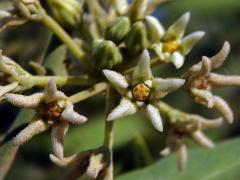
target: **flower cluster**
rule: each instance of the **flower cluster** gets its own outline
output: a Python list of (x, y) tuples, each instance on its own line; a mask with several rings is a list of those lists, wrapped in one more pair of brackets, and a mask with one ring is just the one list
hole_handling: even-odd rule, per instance
[[(15, 0), (13, 11), (0, 11), (0, 19), (5, 20), (0, 30), (8, 27), (21, 25), (30, 21), (36, 21), (43, 24), (56, 35), (68, 50), (72, 59), (70, 66), (65, 66), (63, 59), (60, 66), (70, 75), (62, 76), (48, 75), (43, 63), (35, 65), (44, 70), (44, 74), (35, 76), (29, 73), (13, 60), (0, 54), (0, 99), (11, 103), (20, 108), (30, 108), (35, 110), (35, 114), (31, 122), (13, 138), (13, 145), (21, 146), (34, 136), (50, 129), (53, 149), (50, 159), (59, 166), (74, 166), (80, 169), (93, 179), (103, 177), (112, 180), (113, 150), (113, 121), (135, 113), (142, 110), (157, 131), (166, 132), (170, 126), (166, 149), (161, 152), (163, 156), (175, 151), (178, 155), (179, 161), (179, 169), (183, 171), (187, 161), (187, 144), (185, 139), (189, 139), (206, 148), (213, 148), (214, 144), (201, 130), (220, 127), (224, 120), (229, 123), (233, 122), (234, 118), (232, 110), (222, 97), (212, 94), (212, 88), (227, 86), (240, 86), (240, 76), (232, 76), (222, 75), (210, 72), (222, 66), (230, 51), (230, 44), (226, 41), (221, 50), (211, 58), (203, 56), (201, 61), (191, 67), (182, 76), (165, 78), (157, 77), (153, 74), (153, 67), (165, 63), (172, 63), (177, 70), (184, 65), (186, 57), (194, 46), (204, 35), (204, 31), (196, 31), (184, 37), (186, 27), (190, 18), (190, 12), (184, 14), (167, 29), (151, 14), (156, 5), (153, 1), (143, 0), (134, 0), (130, 5), (127, 0), (104, 1), (90, 0), (86, 1), (68, 0), (64, 1), (56, 0), (47, 0), (45, 6), (38, 0)], [(74, 109), (74, 104), (93, 96), (104, 91), (106, 92), (107, 116), (106, 121), (105, 140), (103, 146), (66, 157), (64, 153), (64, 138), (70, 124), (79, 125), (86, 122), (87, 118), (77, 113)], [(216, 109), (222, 115), (215, 119), (206, 118), (199, 115), (180, 111), (166, 104), (164, 98), (169, 94), (179, 90), (185, 91), (195, 102), (207, 107)], [(57, 90), (57, 86), (84, 86), (91, 81), (92, 87), (68, 97), (61, 91)], [(34, 86), (45, 87), (44, 91), (27, 96), (20, 94), (25, 90), (30, 89)], [(120, 101), (116, 107), (112, 107), (115, 97), (120, 97)], [(78, 37), (72, 38), (64, 28)], [(70, 68), (76, 68), (78, 73), (71, 73)], [(79, 67), (74, 60), (79, 60)]]

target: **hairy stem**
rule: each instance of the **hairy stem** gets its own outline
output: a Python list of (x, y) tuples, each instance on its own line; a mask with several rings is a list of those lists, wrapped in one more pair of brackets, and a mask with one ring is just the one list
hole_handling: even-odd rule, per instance
[(102, 82), (100, 83), (99, 83), (88, 89), (80, 92), (69, 97), (69, 100), (74, 104), (86, 99), (95, 95), (102, 92), (107, 88), (107, 84), (103, 82)]
[(77, 45), (73, 40), (64, 30), (53, 18), (46, 14), (44, 14), (43, 17), (42, 21), (45, 26), (47, 27), (58, 36), (58, 37), (68, 48), (76, 58), (78, 60), (79, 60), (85, 69), (91, 72), (92, 70), (90, 62), (86, 60), (85, 55), (85, 54)]
[[(113, 180), (113, 129), (114, 125), (113, 121), (105, 121), (105, 127), (104, 142), (104, 146), (108, 148), (110, 153), (110, 163), (106, 170), (106, 174), (105, 175), (104, 180)], [(107, 89), (106, 106), (106, 111), (107, 115), (111, 112), (114, 107), (114, 90), (109, 86)]]
[(34, 86), (45, 87), (48, 82), (52, 79), (54, 79), (56, 82), (58, 86), (77, 85), (91, 85), (95, 83), (96, 81), (87, 77), (73, 76), (29, 76), (27, 77), (23, 76), (18, 78), (21, 83), (25, 84), (29, 84), (32, 86)]

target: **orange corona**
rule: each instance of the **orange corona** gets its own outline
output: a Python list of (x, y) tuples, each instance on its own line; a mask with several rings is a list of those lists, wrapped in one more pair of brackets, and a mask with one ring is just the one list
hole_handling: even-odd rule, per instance
[(151, 91), (151, 90), (148, 86), (143, 83), (141, 83), (133, 87), (132, 91), (134, 100), (141, 101), (145, 101), (149, 98)]

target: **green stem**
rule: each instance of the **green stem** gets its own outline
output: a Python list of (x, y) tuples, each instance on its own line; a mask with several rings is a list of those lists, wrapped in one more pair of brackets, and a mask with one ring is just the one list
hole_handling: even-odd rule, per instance
[[(113, 180), (113, 129), (114, 125), (113, 121), (105, 121), (105, 127), (104, 142), (104, 146), (108, 148), (110, 153), (110, 163), (106, 170), (106, 174), (105, 175), (104, 180)], [(114, 107), (114, 90), (109, 86), (107, 89), (106, 106), (106, 111), (107, 115), (111, 112)]]
[(85, 57), (85, 53), (77, 46), (73, 40), (64, 30), (54, 19), (45, 13), (44, 14), (42, 20), (42, 21), (45, 25), (47, 27), (58, 36), (58, 37), (68, 48), (76, 58), (76, 59), (80, 61), (84, 68), (89, 71), (92, 72), (92, 67), (89, 61), (87, 61)]
[(99, 83), (88, 89), (80, 92), (69, 97), (69, 100), (74, 104), (86, 99), (95, 95), (102, 92), (107, 88), (107, 84), (103, 82), (102, 82), (100, 83)]
[(45, 87), (48, 82), (52, 79), (54, 79), (56, 82), (58, 86), (76, 85), (91, 85), (95, 83), (97, 81), (87, 78), (87, 77), (69, 76), (30, 76), (26, 77), (24, 76), (22, 77), (18, 77), (18, 79), (21, 83), (25, 84), (29, 84), (32, 86), (34, 86)]

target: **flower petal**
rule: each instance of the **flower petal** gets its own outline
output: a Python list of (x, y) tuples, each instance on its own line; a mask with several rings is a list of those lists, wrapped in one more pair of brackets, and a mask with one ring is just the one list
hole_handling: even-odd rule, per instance
[(194, 99), (195, 101), (204, 105), (208, 107), (208, 108), (212, 108), (214, 105), (215, 101), (214, 97), (212, 93), (206, 90), (203, 90), (195, 88), (191, 88), (190, 90), (194, 97)]
[(146, 16), (145, 18), (147, 23), (149, 26), (149, 34), (151, 38), (152, 43), (155, 43), (160, 42), (160, 41), (163, 36), (165, 32), (164, 28), (157, 18), (156, 18), (153, 16)]
[(211, 149), (215, 146), (213, 142), (206, 136), (200, 131), (196, 131), (192, 133), (191, 136), (194, 140), (195, 142), (202, 146), (206, 148)]
[(113, 111), (108, 115), (107, 120), (108, 121), (110, 121), (121, 118), (122, 117), (136, 113), (137, 109), (135, 105), (129, 100), (125, 98), (123, 98), (118, 106), (113, 109)]
[(181, 68), (183, 66), (185, 59), (185, 58), (180, 52), (176, 51), (171, 55), (170, 61), (174, 64), (174, 65), (177, 69)]
[(105, 69), (104, 71), (103, 69), (103, 72), (108, 81), (120, 92), (118, 93), (125, 93), (127, 88), (129, 85), (125, 77), (119, 73), (117, 73), (117, 72)]
[(134, 84), (146, 81), (146, 80), (150, 80), (152, 76), (152, 74), (150, 64), (150, 58), (148, 50), (145, 49), (141, 55), (139, 59), (139, 61), (136, 67), (134, 72), (133, 73), (133, 78)]
[(147, 115), (155, 128), (159, 131), (162, 132), (163, 130), (163, 126), (162, 121), (158, 108), (157, 108), (154, 106), (150, 104), (148, 106), (147, 104), (146, 111)]
[(14, 137), (13, 142), (13, 144), (17, 146), (22, 145), (32, 138), (33, 136), (45, 131), (50, 127), (45, 123), (45, 122), (40, 119), (37, 119), (30, 123), (29, 124), (28, 126), (18, 133), (16, 137)]
[(230, 46), (229, 42), (225, 41), (227, 42), (224, 42), (222, 49), (214, 56), (210, 58), (211, 62), (211, 65), (212, 69), (216, 69), (220, 67), (221, 65), (222, 67), (222, 65), (226, 59), (230, 51)]
[(53, 149), (54, 154), (60, 159), (63, 159), (64, 155), (63, 151), (64, 147), (63, 148), (64, 141), (64, 137), (68, 129), (69, 125), (69, 124), (65, 122), (60, 122), (62, 123), (58, 123), (58, 124), (53, 126), (52, 129), (51, 137), (52, 141)]
[(16, 82), (3, 86), (0, 86), (0, 97), (1, 97), (5, 94), (11, 91), (17, 87), (18, 85), (18, 83)]
[(234, 119), (233, 113), (227, 102), (225, 100), (218, 96), (214, 96), (215, 103), (214, 104), (214, 108), (215, 108), (222, 114), (224, 118), (229, 124), (233, 123), (233, 119)]
[(183, 38), (182, 42), (181, 43), (182, 51), (183, 55), (187, 55), (191, 50), (196, 43), (205, 35), (205, 32), (201, 31), (197, 31), (197, 32), (192, 33)]
[(185, 168), (187, 163), (188, 157), (188, 153), (187, 148), (185, 144), (181, 144), (177, 151), (178, 159), (178, 167), (180, 171), (183, 171)]
[(166, 33), (164, 38), (167, 39), (174, 39), (172, 38), (180, 39), (182, 38), (185, 31), (185, 29), (189, 21), (190, 17), (190, 12), (187, 12), (181, 16), (175, 23), (174, 21), (174, 24), (169, 27)]
[(50, 154), (50, 156), (49, 156), (52, 162), (61, 167), (65, 167), (69, 165), (70, 165), (75, 162), (78, 156), (76, 155), (78, 154), (75, 154), (71, 156), (62, 158), (63, 159), (60, 159), (56, 156), (54, 154)]
[(57, 86), (55, 80), (51, 79), (53, 80), (50, 80), (45, 88), (44, 92), (47, 104), (49, 102), (55, 101), (57, 97)]
[(63, 120), (69, 122), (73, 124), (81, 124), (87, 121), (87, 118), (86, 117), (79, 114), (75, 111), (74, 112), (73, 105), (71, 104), (67, 106), (63, 112), (62, 112), (60, 117), (62, 121)]
[(36, 108), (43, 99), (44, 95), (43, 93), (36, 93), (32, 95), (28, 96), (21, 95), (19, 94), (7, 93), (4, 97), (6, 100), (14, 105), (19, 107), (32, 108)]
[(165, 79), (159, 78), (155, 78), (153, 81), (154, 94), (155, 93), (156, 93), (158, 97), (158, 93), (160, 98), (161, 96), (160, 97), (161, 94), (165, 95), (167, 93), (174, 91), (178, 89), (182, 86), (184, 85), (185, 81), (184, 79), (172, 78)]

